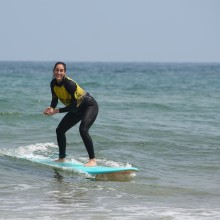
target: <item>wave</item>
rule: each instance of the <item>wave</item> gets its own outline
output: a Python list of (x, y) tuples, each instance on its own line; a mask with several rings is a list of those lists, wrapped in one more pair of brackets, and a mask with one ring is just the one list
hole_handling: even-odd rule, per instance
[(54, 151), (55, 147), (57, 150), (57, 145), (56, 145), (53, 143), (35, 143), (37, 144), (33, 144), (25, 146), (21, 146), (13, 148), (7, 149), (9, 148), (1, 148), (0, 151), (1, 154), (14, 157), (21, 157), (28, 158), (39, 157), (43, 158), (48, 156), (49, 153), (49, 155)]
[(14, 112), (7, 111), (3, 112), (0, 112), (0, 117), (20, 117), (18, 118), (22, 117), (34, 119), (34, 118), (45, 117), (42, 112), (33, 113), (29, 113), (16, 111)]
[[(58, 155), (57, 151), (58, 147), (57, 145), (52, 142), (50, 143), (39, 143), (16, 147), (8, 149), (9, 148), (1, 148), (0, 150), (0, 154), (16, 158), (30, 159), (34, 158), (35, 159), (48, 159), (48, 158), (52, 159), (56, 159)], [(105, 158), (97, 158), (97, 161), (98, 165), (104, 166), (119, 167), (131, 167), (132, 165), (128, 163), (116, 162), (117, 161), (108, 160)], [(68, 161), (74, 162), (77, 163), (84, 163), (88, 161), (88, 157), (82, 157), (76, 158), (72, 157), (74, 156), (68, 155)]]
[(19, 112), (0, 112), (0, 116), (8, 116), (21, 115), (21, 113)]
[(169, 105), (160, 103), (145, 103), (143, 106), (143, 103), (139, 103), (138, 106), (141, 107), (139, 106), (145, 107), (149, 109), (165, 110), (170, 110), (174, 108)]

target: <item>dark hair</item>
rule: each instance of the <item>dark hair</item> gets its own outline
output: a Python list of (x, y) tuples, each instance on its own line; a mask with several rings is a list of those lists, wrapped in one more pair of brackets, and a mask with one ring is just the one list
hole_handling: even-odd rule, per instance
[(58, 64), (59, 66), (59, 64), (63, 65), (65, 73), (66, 71), (66, 64), (63, 62), (56, 62), (55, 66), (54, 64), (53, 72), (54, 72)]

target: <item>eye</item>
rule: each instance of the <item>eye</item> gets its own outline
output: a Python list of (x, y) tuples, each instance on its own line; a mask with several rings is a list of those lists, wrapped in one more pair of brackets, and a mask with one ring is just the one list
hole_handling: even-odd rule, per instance
[(64, 69), (62, 69), (56, 68), (55, 71), (60, 72), (64, 72)]

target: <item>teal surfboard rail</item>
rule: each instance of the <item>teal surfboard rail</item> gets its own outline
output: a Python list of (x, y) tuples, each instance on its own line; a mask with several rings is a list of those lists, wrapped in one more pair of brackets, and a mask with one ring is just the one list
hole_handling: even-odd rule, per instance
[(61, 162), (55, 162), (49, 159), (40, 159), (32, 158), (31, 161), (34, 162), (50, 166), (58, 168), (66, 168), (66, 169), (75, 171), (87, 173), (91, 175), (103, 174), (120, 172), (127, 171), (135, 171), (133, 172), (139, 171), (139, 169), (134, 167), (113, 167), (101, 166), (87, 167), (83, 164), (71, 162), (65, 162), (59, 163)]

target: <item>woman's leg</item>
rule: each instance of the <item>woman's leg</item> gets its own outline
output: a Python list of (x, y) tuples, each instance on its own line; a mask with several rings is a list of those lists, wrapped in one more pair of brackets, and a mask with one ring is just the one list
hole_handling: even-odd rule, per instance
[(77, 124), (80, 120), (80, 118), (75, 114), (71, 112), (68, 112), (63, 118), (59, 124), (56, 130), (58, 146), (59, 146), (59, 158), (62, 159), (66, 157), (66, 137), (65, 133), (72, 127)]
[(92, 98), (93, 99), (92, 101), (93, 105), (88, 105), (84, 112), (81, 123), (79, 128), (80, 134), (82, 138), (88, 153), (90, 159), (94, 159), (95, 157), (94, 149), (93, 144), (93, 142), (90, 135), (89, 134), (89, 130), (92, 125), (94, 122), (97, 116), (98, 112), (98, 106), (95, 100)]

